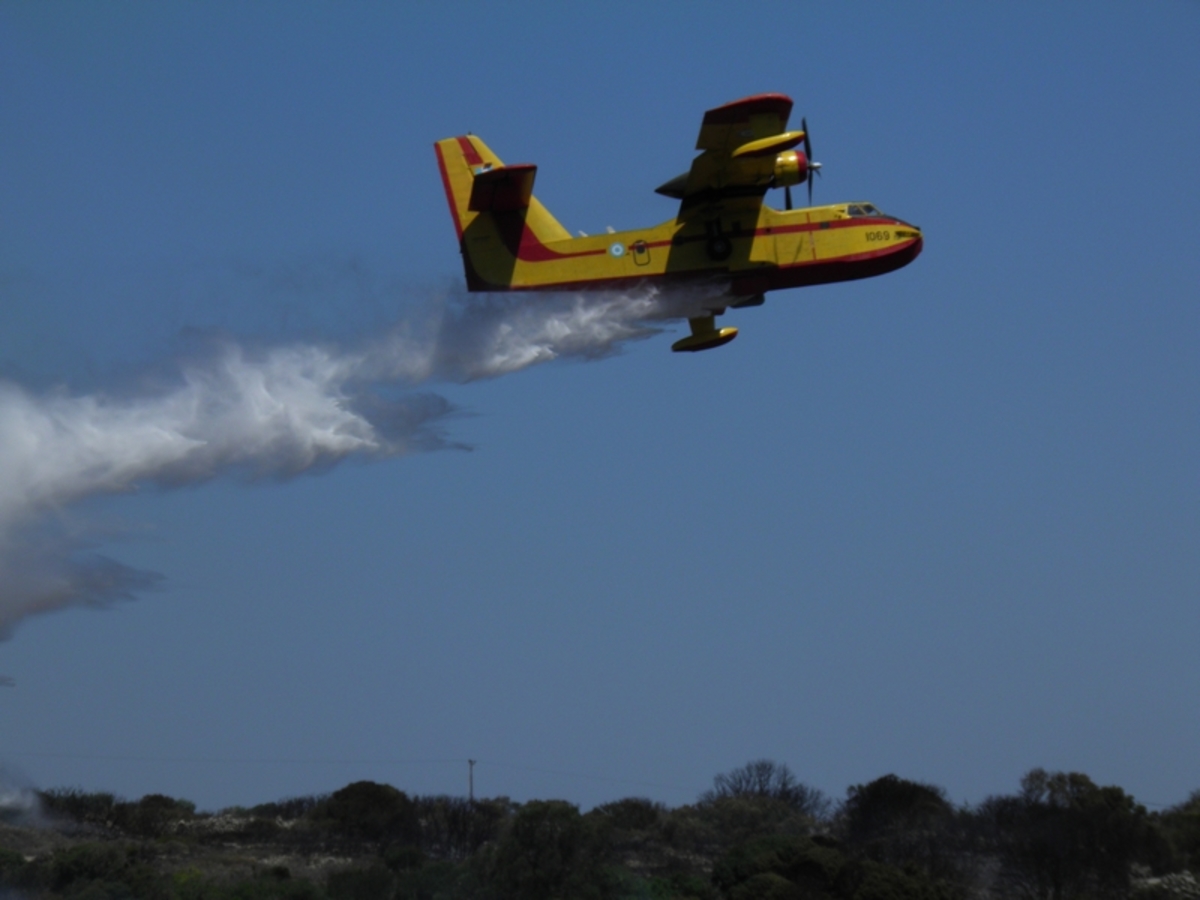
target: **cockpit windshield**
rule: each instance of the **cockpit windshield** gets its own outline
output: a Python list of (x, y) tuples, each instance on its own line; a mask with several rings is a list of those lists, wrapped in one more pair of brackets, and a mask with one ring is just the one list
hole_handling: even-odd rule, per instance
[(868, 203), (850, 204), (847, 210), (848, 215), (852, 217), (880, 217), (884, 215), (883, 213), (871, 204)]

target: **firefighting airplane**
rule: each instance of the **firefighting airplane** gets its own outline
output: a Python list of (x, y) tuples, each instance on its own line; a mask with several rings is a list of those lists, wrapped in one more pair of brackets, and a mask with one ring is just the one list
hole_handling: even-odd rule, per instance
[[(811, 160), (811, 144), (804, 119), (801, 130), (785, 130), (793, 101), (783, 94), (769, 93), (747, 97), (705, 112), (690, 171), (657, 187), (657, 193), (682, 201), (676, 218), (650, 228), (573, 238), (533, 195), (535, 164), (504, 165), (479, 137), (469, 134), (435, 143), (441, 175), (460, 243), (468, 288), (472, 291), (549, 290), (609, 290), (651, 282), (671, 289), (704, 288), (709, 299), (689, 316), (691, 335), (672, 344), (675, 351), (699, 351), (726, 344), (738, 334), (735, 327), (716, 327), (715, 318), (727, 309), (761, 305), (767, 291), (870, 277), (904, 267), (922, 251), (922, 231), (863, 202), (792, 209), (790, 186), (807, 183), (811, 205), (812, 177), (822, 165)], [(773, 209), (763, 202), (767, 189), (784, 187), (786, 210)]]

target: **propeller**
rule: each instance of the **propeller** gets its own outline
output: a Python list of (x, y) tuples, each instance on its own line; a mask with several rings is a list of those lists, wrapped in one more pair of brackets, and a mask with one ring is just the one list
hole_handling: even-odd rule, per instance
[[(805, 171), (805, 179), (808, 185), (808, 204), (812, 206), (813, 184), (812, 176), (821, 174), (822, 163), (813, 161), (811, 142), (809, 136), (806, 118), (802, 118), (801, 124), (804, 135), (803, 139), (806, 170)], [(785, 210), (793, 210), (793, 203), (790, 185), (785, 185)]]
[[(813, 181), (812, 174), (820, 175), (821, 163), (813, 161), (811, 144), (806, 118), (802, 117), (802, 129), (804, 133), (804, 148), (807, 164), (808, 204), (812, 206)], [(791, 208), (790, 201), (790, 192), (787, 197), (789, 210)]]

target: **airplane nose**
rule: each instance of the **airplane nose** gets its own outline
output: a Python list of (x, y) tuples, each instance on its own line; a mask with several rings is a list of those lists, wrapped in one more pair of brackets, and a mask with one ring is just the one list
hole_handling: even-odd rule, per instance
[(897, 247), (898, 253), (904, 258), (906, 263), (917, 257), (923, 251), (923, 232), (915, 225), (897, 219), (893, 234), (896, 239), (900, 242)]

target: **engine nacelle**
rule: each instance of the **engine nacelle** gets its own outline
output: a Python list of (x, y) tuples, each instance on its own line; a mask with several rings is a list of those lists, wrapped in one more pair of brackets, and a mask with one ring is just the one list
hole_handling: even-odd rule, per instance
[(792, 150), (778, 154), (775, 158), (773, 176), (773, 187), (784, 187), (803, 183), (808, 178), (808, 162), (805, 154), (801, 151)]

